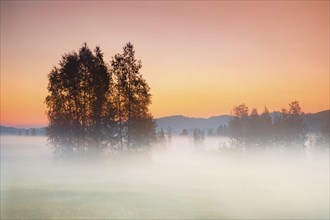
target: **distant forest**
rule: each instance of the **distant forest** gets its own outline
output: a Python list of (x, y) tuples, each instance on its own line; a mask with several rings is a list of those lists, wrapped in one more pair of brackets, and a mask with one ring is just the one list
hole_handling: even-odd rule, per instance
[[(304, 122), (302, 110), (298, 101), (289, 102), (289, 109), (282, 108), (281, 112), (272, 118), (266, 106), (264, 110), (260, 115), (254, 107), (249, 114), (249, 108), (244, 104), (238, 105), (233, 108), (232, 116), (227, 125), (219, 125), (215, 131), (212, 129), (208, 129), (207, 134), (201, 129), (194, 128), (190, 135), (187, 129), (183, 129), (179, 136), (189, 137), (196, 143), (201, 143), (206, 136), (223, 136), (231, 138), (230, 148), (241, 149), (263, 149), (267, 148), (294, 149), (303, 149), (306, 147), (305, 143), (308, 138), (310, 142), (312, 141), (314, 146), (320, 148), (329, 148), (330, 139), (329, 124), (329, 114), (326, 120), (313, 133), (314, 136), (308, 136), (306, 126)], [(158, 133), (162, 140), (163, 138), (163, 133), (162, 131)]]

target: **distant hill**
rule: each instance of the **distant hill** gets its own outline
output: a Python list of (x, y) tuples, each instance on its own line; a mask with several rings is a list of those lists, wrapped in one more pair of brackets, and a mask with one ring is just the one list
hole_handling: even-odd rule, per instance
[[(156, 119), (157, 129), (161, 129), (162, 128), (166, 130), (168, 128), (172, 129), (173, 134), (178, 134), (185, 128), (189, 130), (196, 128), (202, 129), (202, 130), (206, 131), (209, 129), (216, 129), (220, 125), (228, 125), (229, 122), (232, 116), (226, 115), (215, 116), (208, 118), (201, 118), (187, 117), (180, 115), (172, 116), (164, 117)], [(329, 123), (330, 110), (327, 110), (316, 113), (312, 114), (313, 113), (304, 114), (303, 117), (307, 132), (308, 131), (315, 131), (319, 129), (321, 125), (326, 124), (324, 123)], [(280, 115), (280, 112), (275, 111), (276, 112), (269, 113), (274, 120), (275, 117)]]
[(330, 121), (330, 110), (327, 110), (312, 114), (310, 114), (312, 113), (304, 114), (303, 119), (304, 117), (304, 122), (307, 128), (305, 128), (309, 131), (315, 131), (319, 129), (322, 125), (324, 125)]
[[(0, 126), (0, 134), (3, 135), (13, 135), (30, 136), (34, 135), (37, 136), (42, 136), (46, 135), (46, 129), (44, 128), (18, 128), (12, 127)], [(35, 135), (34, 133), (35, 130)]]
[(173, 134), (178, 134), (185, 128), (189, 130), (196, 128), (207, 130), (210, 128), (216, 128), (220, 125), (226, 125), (230, 122), (231, 116), (227, 115), (214, 116), (206, 119), (204, 118), (199, 118), (187, 117), (180, 115), (176, 115), (178, 116), (171, 116), (159, 118), (155, 120), (157, 125), (157, 129), (161, 129), (162, 128), (166, 130), (167, 128), (171, 128)]
[[(171, 116), (155, 119), (157, 125), (157, 129), (163, 128), (165, 131), (167, 128), (171, 128), (173, 134), (179, 134), (185, 128), (192, 131), (195, 127), (206, 131), (209, 129), (216, 129), (220, 125), (228, 125), (229, 122), (232, 116), (226, 115), (215, 116), (208, 118), (201, 118), (187, 117), (180, 115)], [(306, 130), (310, 132), (317, 131), (323, 124), (329, 123), (330, 117), (330, 110), (327, 110), (316, 113), (308, 113), (303, 115), (304, 122), (306, 126)], [(32, 129), (34, 128), (24, 129), (10, 127), (0, 126), (0, 135), (18, 135), (19, 133), (22, 135), (31, 135)], [(46, 135), (46, 128), (36, 128), (36, 135)], [(270, 112), (272, 118), (278, 116), (281, 112)]]

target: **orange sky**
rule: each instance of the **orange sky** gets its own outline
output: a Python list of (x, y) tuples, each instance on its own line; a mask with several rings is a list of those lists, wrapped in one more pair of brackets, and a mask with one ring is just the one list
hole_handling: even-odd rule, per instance
[(68, 2), (62, 1), (1, 1), (1, 124), (8, 126), (43, 126), (47, 124), (45, 100), (47, 93), (47, 75), (64, 53), (77, 49), (86, 41), (90, 47), (101, 46), (107, 61), (116, 53), (121, 51), (125, 43), (130, 41), (134, 44), (137, 57), (143, 61), (142, 73), (150, 85), (153, 96), (152, 112), (155, 117), (179, 114), (188, 116), (207, 117), (214, 115), (229, 114), (233, 106), (244, 102), (250, 107), (256, 107), (261, 111), (266, 104), (271, 112), (285, 106), (291, 101), (297, 99), (306, 113), (329, 109), (329, 1), (275, 1), (191, 2), (187, 1), (179, 2), (131, 2), (101, 1), (97, 2), (79, 1)]

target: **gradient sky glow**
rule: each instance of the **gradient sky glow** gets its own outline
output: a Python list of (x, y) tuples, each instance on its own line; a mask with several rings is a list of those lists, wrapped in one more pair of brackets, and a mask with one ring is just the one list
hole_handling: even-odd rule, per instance
[(151, 111), (155, 117), (182, 114), (187, 116), (204, 117), (230, 113), (233, 106), (245, 102), (250, 108), (257, 107), (260, 113), (266, 104), (270, 111), (279, 110), (293, 100), (299, 100), (305, 112), (314, 112), (329, 109), (329, 1), (262, 1), (176, 2), (147, 1), (141, 2), (93, 1), (1, 1), (1, 124), (8, 126), (43, 126), (47, 124), (45, 100), (47, 93), (47, 75), (63, 54), (77, 49), (86, 41), (90, 47), (101, 46), (107, 62), (116, 53), (121, 52), (125, 43), (130, 41), (134, 44), (137, 58), (141, 59), (143, 65), (142, 72), (151, 87), (153, 98)]

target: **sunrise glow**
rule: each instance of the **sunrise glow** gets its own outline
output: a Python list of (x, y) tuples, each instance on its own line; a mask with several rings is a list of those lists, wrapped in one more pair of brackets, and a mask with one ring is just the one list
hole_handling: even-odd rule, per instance
[(179, 114), (192, 117), (209, 117), (214, 115), (229, 114), (235, 105), (245, 103), (250, 107), (256, 107), (261, 111), (265, 105), (272, 111), (279, 110), (293, 100), (299, 100), (305, 113), (329, 109), (329, 1), (262, 1), (176, 2), (159, 2), (75, 1), (71, 2), (59, 1), (1, 1), (1, 125), (22, 127), (27, 126), (47, 126), (45, 99), (47, 92), (47, 74), (58, 62), (64, 53), (79, 49), (83, 42), (87, 42), (90, 47), (100, 46), (108, 63), (114, 54), (121, 52), (123, 46), (130, 41), (134, 44), (137, 57), (142, 60), (143, 67), (141, 71), (151, 87), (152, 101), (151, 112), (155, 118)]

